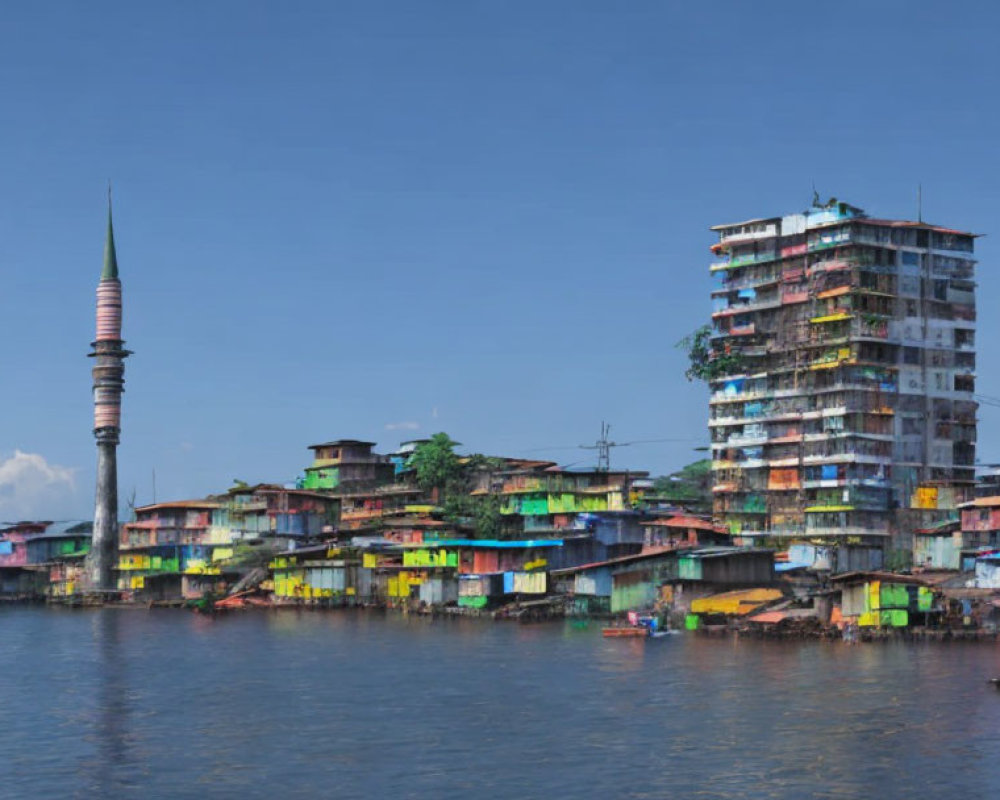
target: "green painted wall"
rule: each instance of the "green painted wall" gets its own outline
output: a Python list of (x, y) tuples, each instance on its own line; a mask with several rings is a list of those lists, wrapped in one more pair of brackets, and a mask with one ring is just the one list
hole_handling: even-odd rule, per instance
[(652, 607), (656, 600), (656, 588), (651, 581), (644, 581), (622, 586), (614, 586), (612, 590), (611, 603), (611, 613), (632, 610), (643, 610)]
[(335, 467), (324, 467), (320, 468), (306, 468), (305, 475), (301, 488), (310, 490), (323, 489), (334, 489), (338, 487), (339, 483), (339, 468)]

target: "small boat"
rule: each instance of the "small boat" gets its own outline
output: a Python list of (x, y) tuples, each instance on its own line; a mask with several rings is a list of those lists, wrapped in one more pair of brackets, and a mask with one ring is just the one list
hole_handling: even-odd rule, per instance
[(269, 608), (273, 604), (265, 598), (253, 594), (256, 590), (252, 589), (244, 592), (231, 595), (214, 603), (214, 609), (219, 610), (243, 609), (254, 608)]
[(620, 637), (650, 637), (650, 629), (643, 626), (623, 626), (621, 627), (612, 627), (602, 628), (602, 635), (609, 638)]
[(642, 614), (632, 611), (627, 616), (627, 625), (602, 628), (602, 635), (609, 638), (616, 637), (635, 637), (660, 638), (677, 633), (669, 628), (661, 630), (658, 623), (658, 618), (652, 614)]

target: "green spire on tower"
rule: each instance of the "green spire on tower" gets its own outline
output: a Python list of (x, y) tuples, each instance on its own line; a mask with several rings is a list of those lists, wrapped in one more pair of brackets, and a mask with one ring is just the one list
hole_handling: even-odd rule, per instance
[(112, 221), (111, 192), (111, 188), (109, 183), (108, 192), (108, 224), (106, 241), (104, 255), (104, 263), (101, 276), (101, 280), (118, 279), (118, 271)]

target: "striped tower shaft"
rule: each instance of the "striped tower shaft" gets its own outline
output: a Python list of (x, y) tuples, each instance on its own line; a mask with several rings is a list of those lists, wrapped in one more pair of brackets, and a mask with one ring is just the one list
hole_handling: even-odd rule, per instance
[(110, 206), (104, 269), (97, 290), (97, 331), (90, 355), (95, 361), (92, 371), (94, 407), (94, 432), (98, 449), (96, 495), (93, 536), (88, 568), (91, 588), (98, 590), (111, 590), (115, 588), (113, 571), (117, 547), (118, 530), (117, 462), (116, 449), (120, 439), (121, 400), (124, 384), (124, 360), (129, 354), (121, 337), (122, 307), (122, 289), (117, 274), (117, 265), (110, 212)]

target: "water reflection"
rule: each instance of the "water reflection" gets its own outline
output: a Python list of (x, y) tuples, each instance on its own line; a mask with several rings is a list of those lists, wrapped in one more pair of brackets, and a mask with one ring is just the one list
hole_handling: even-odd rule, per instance
[(118, 796), (131, 785), (123, 777), (128, 775), (133, 761), (128, 743), (131, 723), (131, 712), (124, 650), (122, 644), (121, 615), (128, 612), (112, 609), (101, 609), (92, 613), (91, 630), (94, 658), (94, 681), (95, 697), (94, 716), (91, 724), (92, 732), (88, 737), (95, 745), (95, 756), (89, 767), (86, 779), (89, 796), (107, 798)]
[(984, 683), (997, 667), (995, 647), (775, 643), (680, 635), (657, 640), (604, 640), (597, 626), (507, 624), (346, 612), (246, 613), (207, 618), (180, 612), (105, 611), (66, 613), (39, 610), (12, 613), (0, 619), (16, 646), (0, 649), (0, 677), (19, 675), (0, 705), (7, 757), (0, 796), (154, 797), (440, 797), (495, 796), (788, 798), (811, 797), (998, 797), (1000, 694)]

